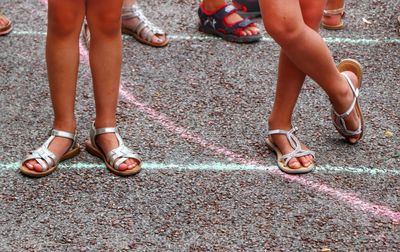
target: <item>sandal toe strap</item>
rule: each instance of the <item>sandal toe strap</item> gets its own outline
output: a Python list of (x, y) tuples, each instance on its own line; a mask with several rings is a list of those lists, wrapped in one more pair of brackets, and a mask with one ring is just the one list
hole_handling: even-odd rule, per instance
[(315, 152), (309, 150), (305, 150), (299, 149), (301, 150), (295, 150), (289, 153), (282, 156), (281, 160), (283, 160), (285, 164), (285, 166), (287, 166), (289, 162), (292, 158), (305, 157), (303, 156), (311, 155), (314, 159), (315, 157)]
[(234, 29), (242, 29), (246, 28), (251, 25), (255, 23), (254, 22), (247, 18), (244, 19), (236, 23), (231, 27)]
[(53, 166), (56, 162), (55, 161), (56, 159), (56, 155), (49, 150), (48, 150), (46, 146), (41, 146), (41, 147), (31, 152), (31, 154), (26, 157), (22, 162), (23, 163), (24, 163), (29, 160), (35, 160), (41, 165), (42, 169), (42, 171), (46, 171), (49, 167)]
[(108, 158), (110, 164), (117, 170), (118, 170), (119, 166), (128, 159), (131, 158), (137, 160), (139, 164), (141, 162), (141, 158), (130, 149), (127, 147), (123, 145), (122, 145), (117, 148), (113, 150), (110, 151), (107, 155), (107, 160)]

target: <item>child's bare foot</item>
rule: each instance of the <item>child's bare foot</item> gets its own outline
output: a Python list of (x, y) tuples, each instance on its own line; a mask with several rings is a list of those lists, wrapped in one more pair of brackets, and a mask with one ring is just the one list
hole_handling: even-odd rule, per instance
[[(343, 81), (348, 88), (345, 94), (338, 96), (337, 100), (333, 105), (334, 110), (339, 114), (345, 113), (350, 107), (353, 101), (355, 96), (348, 83), (343, 75)], [(360, 115), (356, 107), (350, 112), (350, 114), (343, 118), (346, 128), (351, 131), (356, 131), (362, 128), (362, 124), (361, 120)], [(361, 85), (360, 81), (355, 73), (350, 71), (341, 72), (346, 75), (350, 79), (353, 84), (355, 89), (359, 89)], [(345, 136), (346, 140), (350, 143), (355, 144), (361, 139), (362, 133), (361, 131), (360, 133), (349, 136)], [(337, 118), (337, 114), (333, 113), (334, 120), (338, 119)], [(357, 106), (357, 104), (354, 105)]]
[[(104, 153), (108, 153), (112, 150), (116, 149), (119, 145), (118, 141), (115, 134), (113, 133), (104, 133), (106, 134), (101, 134), (97, 136), (96, 137), (96, 143), (101, 149)], [(131, 170), (135, 168), (139, 163), (136, 159), (130, 158), (129, 158), (121, 164), (119, 165), (118, 169), (121, 171)]]

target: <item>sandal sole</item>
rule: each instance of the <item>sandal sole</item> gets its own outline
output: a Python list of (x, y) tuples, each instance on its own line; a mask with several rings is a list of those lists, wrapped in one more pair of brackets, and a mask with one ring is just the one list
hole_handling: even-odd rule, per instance
[(257, 42), (261, 40), (262, 36), (261, 34), (257, 35), (245, 36), (240, 37), (233, 35), (229, 34), (225, 34), (217, 31), (211, 28), (205, 27), (200, 25), (198, 30), (204, 33), (209, 34), (220, 37), (225, 40), (230, 42), (241, 43), (252, 43)]
[(325, 25), (327, 24), (322, 23), (322, 27), (325, 29), (330, 30), (340, 30), (344, 28), (344, 23), (342, 20), (341, 23), (338, 25), (334, 26), (330, 25)]
[(129, 35), (132, 36), (138, 41), (143, 44), (148, 45), (154, 47), (164, 47), (168, 45), (169, 44), (169, 40), (166, 34), (165, 35), (166, 40), (163, 43), (159, 44), (151, 42), (148, 41), (142, 38), (141, 37), (141, 36), (136, 33), (131, 31), (130, 29), (122, 28), (121, 30), (123, 34)]

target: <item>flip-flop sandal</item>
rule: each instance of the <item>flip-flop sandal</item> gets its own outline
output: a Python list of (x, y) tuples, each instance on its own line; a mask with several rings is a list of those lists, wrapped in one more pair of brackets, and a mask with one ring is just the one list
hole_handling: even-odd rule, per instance
[(296, 169), (288, 166), (289, 161), (294, 158), (310, 155), (315, 159), (315, 152), (308, 150), (304, 150), (301, 148), (301, 144), (297, 137), (293, 134), (298, 128), (293, 128), (288, 131), (278, 129), (276, 130), (270, 130), (267, 135), (281, 134), (286, 136), (291, 146), (294, 150), (287, 154), (283, 155), (279, 148), (272, 142), (270, 138), (266, 138), (266, 142), (269, 149), (275, 153), (277, 157), (277, 162), (279, 169), (286, 173), (291, 174), (302, 174), (311, 172), (315, 167), (314, 162), (307, 167), (302, 166)]
[(322, 22), (322, 27), (328, 30), (340, 30), (344, 28), (344, 23), (342, 19), (344, 17), (345, 13), (345, 5), (341, 8), (340, 8), (332, 10), (324, 10), (323, 12), (323, 16), (327, 17), (332, 16), (336, 16), (340, 15), (340, 23), (339, 23), (335, 25), (329, 25)]
[[(131, 150), (125, 146), (123, 141), (119, 133), (118, 128), (100, 128), (96, 129), (94, 123), (93, 123), (90, 130), (90, 137), (85, 143), (86, 148), (89, 153), (93, 155), (102, 159), (109, 170), (115, 174), (121, 176), (129, 176), (137, 174), (141, 171), (141, 158)], [(106, 133), (114, 133), (120, 146), (112, 150), (106, 154), (104, 154), (100, 147), (99, 148), (95, 141), (96, 136)], [(125, 170), (126, 171), (119, 170), (119, 166), (129, 158), (135, 159), (138, 163), (133, 169)]]
[[(167, 35), (163, 30), (157, 27), (147, 19), (137, 4), (129, 8), (122, 8), (122, 19), (125, 20), (130, 19), (137, 18), (138, 20), (135, 26), (130, 27), (122, 26), (122, 33), (126, 34), (131, 35), (137, 40), (142, 43), (148, 45), (155, 47), (165, 47), (169, 42)], [(152, 41), (153, 37), (158, 35), (159, 36), (164, 36), (165, 40), (161, 43), (156, 43)]]
[(6, 35), (10, 33), (12, 31), (13, 27), (12, 23), (6, 16), (2, 15), (0, 15), (0, 19), (4, 20), (5, 21), (5, 25), (4, 26), (0, 26), (0, 36)]
[(253, 18), (260, 17), (261, 15), (259, 3), (259, 0), (232, 0), (232, 4), (234, 5), (237, 10), (237, 13), (241, 16), (247, 18)]
[[(76, 134), (64, 131), (61, 131), (53, 129), (51, 132), (51, 135), (45, 143), (39, 148), (31, 152), (21, 163), (20, 168), (20, 172), (25, 175), (31, 177), (43, 177), (48, 175), (55, 171), (57, 167), (59, 162), (73, 157), (80, 153), (80, 147), (76, 140)], [(64, 155), (58, 160), (55, 154), (48, 149), (48, 147), (55, 137), (60, 137), (70, 139), (73, 141), (70, 147)], [(25, 166), (25, 162), (33, 159), (37, 161), (42, 167), (42, 171), (39, 172), (35, 170), (32, 170)]]
[(237, 12), (236, 8), (232, 5), (224, 5), (220, 8), (214, 12), (209, 12), (205, 10), (201, 2), (198, 10), (199, 20), (200, 18), (199, 30), (202, 32), (220, 37), (227, 41), (239, 43), (247, 43), (258, 42), (262, 38), (262, 34), (250, 35), (245, 35), (241, 36), (239, 33), (248, 27), (256, 27), (255, 23), (246, 18), (242, 20), (232, 24), (228, 24), (225, 22), (225, 18), (230, 15)]
[[(347, 142), (351, 144), (356, 144), (349, 141), (349, 138), (356, 135), (360, 135), (360, 138), (355, 142), (357, 143), (362, 137), (364, 132), (365, 126), (363, 115), (361, 109), (359, 102), (359, 94), (362, 82), (362, 69), (360, 63), (355, 60), (351, 59), (343, 59), (339, 64), (337, 68), (342, 75), (346, 80), (352, 91), (354, 96), (351, 104), (347, 111), (341, 114), (337, 113), (332, 107), (332, 117), (333, 123), (338, 132), (345, 138)], [(359, 118), (360, 122), (359, 127), (355, 130), (351, 130), (347, 129), (344, 119), (351, 114), (354, 109)], [(354, 73), (357, 77), (360, 85), (359, 88), (355, 88), (353, 83), (347, 75), (343, 73), (345, 71), (350, 71)]]

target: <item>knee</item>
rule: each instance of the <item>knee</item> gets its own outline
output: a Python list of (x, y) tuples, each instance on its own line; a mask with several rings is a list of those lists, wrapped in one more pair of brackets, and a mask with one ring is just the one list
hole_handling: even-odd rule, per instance
[[(296, 40), (298, 36), (300, 36), (304, 28), (305, 24), (301, 22), (298, 22), (289, 18), (278, 17), (276, 18), (279, 18), (274, 21), (269, 22), (265, 22), (265, 26), (266, 30), (271, 37), (279, 44), (282, 46), (289, 44)], [(273, 20), (273, 18), (270, 19)]]
[(48, 26), (49, 32), (58, 36), (69, 36), (80, 32), (82, 20), (78, 14), (68, 12), (64, 12), (56, 15), (49, 15), (48, 18)]
[(121, 30), (121, 16), (110, 13), (104, 13), (103, 15), (99, 15), (99, 16), (92, 19), (88, 19), (88, 22), (91, 33), (93, 36), (97, 36), (110, 37), (120, 36)]

